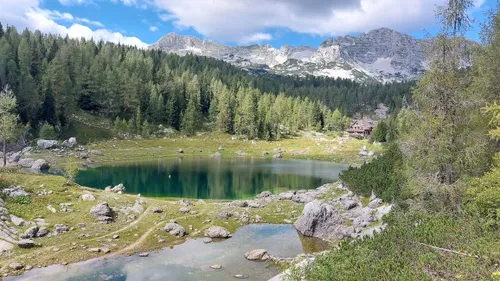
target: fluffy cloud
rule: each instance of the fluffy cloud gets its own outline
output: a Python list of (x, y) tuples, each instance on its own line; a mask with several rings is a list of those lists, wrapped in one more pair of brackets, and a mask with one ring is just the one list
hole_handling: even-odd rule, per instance
[[(178, 27), (192, 27), (198, 32), (210, 38), (225, 41), (235, 41), (241, 43), (248, 43), (252, 41), (271, 40), (271, 36), (264, 32), (274, 28), (283, 28), (294, 32), (327, 36), (343, 35), (355, 32), (365, 32), (376, 28), (385, 27), (391, 28), (404, 32), (419, 31), (434, 24), (434, 10), (436, 6), (444, 4), (447, 0), (306, 0), (219, 0), (215, 1), (199, 0), (153, 0), (155, 5), (161, 12), (160, 18), (166, 21), (171, 21)], [(475, 0), (480, 4), (485, 0)]]
[[(0, 13), (0, 22), (17, 27), (20, 30), (27, 28), (31, 30), (37, 29), (45, 33), (51, 33), (63, 36), (67, 35), (73, 38), (83, 38), (101, 40), (137, 46), (143, 48), (148, 46), (136, 37), (129, 37), (117, 32), (113, 32), (103, 28), (92, 30), (88, 25), (99, 27), (104, 26), (99, 22), (83, 18), (75, 17), (68, 13), (62, 13), (58, 11), (53, 11), (39, 8), (39, 0), (0, 0), (0, 11), (9, 11), (6, 13)], [(59, 21), (64, 21), (72, 23), (69, 28), (56, 22)]]
[(158, 27), (155, 26), (151, 26), (149, 27), (150, 31), (154, 32), (158, 31)]

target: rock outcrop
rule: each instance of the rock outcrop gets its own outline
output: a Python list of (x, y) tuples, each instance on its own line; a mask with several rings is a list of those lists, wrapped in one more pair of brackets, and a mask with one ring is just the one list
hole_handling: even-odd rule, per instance
[(227, 238), (231, 237), (231, 233), (228, 230), (223, 227), (217, 226), (211, 226), (211, 227), (207, 229), (204, 233), (205, 238), (206, 237), (213, 238)]
[(176, 223), (170, 222), (166, 224), (164, 228), (164, 231), (174, 236), (182, 237), (185, 236), (186, 232), (184, 228), (180, 225)]
[(77, 143), (76, 138), (74, 137), (73, 137), (69, 138), (69, 139), (62, 142), (61, 146), (68, 148), (73, 148)]

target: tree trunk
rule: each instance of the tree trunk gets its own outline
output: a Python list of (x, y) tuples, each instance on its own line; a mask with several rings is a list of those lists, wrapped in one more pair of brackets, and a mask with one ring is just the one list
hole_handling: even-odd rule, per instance
[(6, 157), (7, 159), (6, 152), (6, 140), (3, 140), (3, 165), (5, 168), (6, 164)]

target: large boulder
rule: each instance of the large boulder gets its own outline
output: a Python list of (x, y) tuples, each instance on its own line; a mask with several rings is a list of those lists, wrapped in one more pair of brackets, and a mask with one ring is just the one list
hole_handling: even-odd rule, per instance
[(247, 260), (256, 261), (265, 261), (269, 259), (270, 257), (266, 250), (264, 249), (257, 249), (246, 253), (244, 255)]
[(35, 161), (31, 167), (32, 170), (40, 171), (42, 170), (46, 170), (50, 168), (50, 164), (45, 160), (43, 159), (39, 159)]
[(231, 237), (231, 235), (229, 231), (223, 227), (217, 226), (211, 226), (211, 227), (207, 229), (204, 233), (205, 238), (206, 237), (213, 238), (227, 238)]
[(37, 146), (41, 149), (49, 149), (56, 148), (58, 145), (58, 141), (56, 140), (47, 140), (41, 139), (37, 141)]
[(8, 157), (7, 161), (12, 164), (17, 163), (18, 163), (18, 162), (21, 158), (21, 153), (19, 152), (14, 153), (8, 154), (7, 153)]
[(174, 236), (178, 236), (181, 237), (185, 235), (186, 233), (185, 228), (180, 225), (176, 223), (170, 222), (165, 225), (164, 230), (165, 231)]
[(34, 162), (35, 162), (35, 160), (30, 158), (23, 158), (25, 159), (21, 159), (18, 161), (18, 165), (25, 168), (30, 168), (32, 167)]
[(63, 224), (55, 224), (54, 227), (54, 234), (57, 235), (70, 231), (70, 228), (67, 226)]
[(95, 195), (93, 195), (89, 193), (86, 193), (82, 195), (81, 198), (84, 201), (94, 201), (96, 200), (94, 196)]
[(306, 204), (302, 213), (302, 214), (295, 223), (295, 228), (305, 236), (315, 237), (325, 239), (342, 239), (346, 235), (344, 227), (345, 221), (344, 219), (338, 211), (330, 205), (318, 200), (315, 200)]
[(111, 208), (109, 206), (107, 202), (103, 202), (91, 208), (90, 213), (91, 216), (97, 218), (98, 221), (105, 223), (112, 222), (113, 220), (113, 212)]
[(19, 227), (22, 226), (24, 226), (26, 223), (23, 219), (19, 217), (14, 215), (10, 215), (10, 218), (13, 224)]
[(63, 147), (70, 148), (75, 147), (73, 146), (77, 144), (76, 138), (74, 137), (72, 137), (67, 140), (63, 141), (63, 143), (61, 144)]

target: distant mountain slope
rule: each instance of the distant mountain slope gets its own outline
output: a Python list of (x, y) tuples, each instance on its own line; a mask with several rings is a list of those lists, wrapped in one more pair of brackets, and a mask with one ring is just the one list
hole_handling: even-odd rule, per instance
[(362, 82), (375, 80), (381, 82), (411, 80), (420, 77), (427, 67), (423, 49), (430, 44), (430, 40), (420, 40), (408, 35), (386, 28), (381, 28), (355, 36), (347, 36), (328, 39), (317, 48), (309, 46), (301, 46), (295, 47), (284, 45), (279, 50), (269, 45), (233, 46), (228, 46), (190, 36), (181, 36), (171, 32), (149, 47), (183, 55), (189, 53), (217, 58), (250, 71), (262, 72), (263, 71), (277, 74), (305, 76), (306, 75), (325, 76), (337, 78), (346, 78)]

